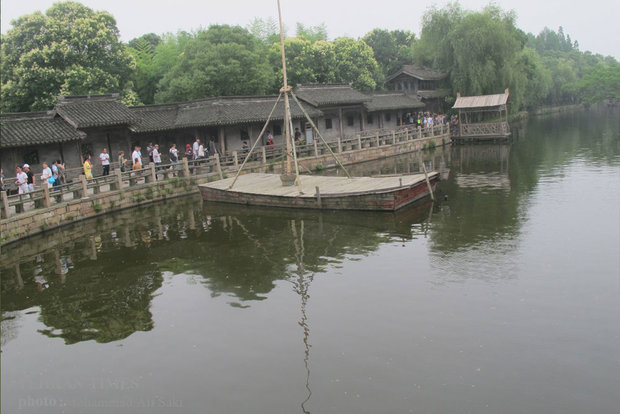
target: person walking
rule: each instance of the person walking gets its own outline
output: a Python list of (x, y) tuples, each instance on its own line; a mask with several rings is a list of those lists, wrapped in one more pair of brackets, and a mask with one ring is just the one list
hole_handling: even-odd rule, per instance
[(195, 159), (199, 158), (199, 154), (200, 140), (199, 138), (196, 138), (194, 143), (193, 146), (193, 159)]
[[(51, 170), (46, 162), (42, 162), (42, 173), (40, 177), (41, 178), (41, 182), (44, 183), (53, 184), (54, 181), (52, 177), (53, 177), (52, 170)], [(50, 178), (52, 178), (51, 182)]]
[(123, 152), (122, 150), (118, 152), (118, 161), (121, 172), (125, 172), (126, 170), (126, 164), (128, 160), (126, 159), (124, 155), (124, 150)]
[(84, 174), (87, 180), (90, 180), (94, 178), (92, 172), (92, 166), (91, 155), (87, 154), (86, 158), (83, 165)]
[(26, 174), (27, 176), (28, 192), (30, 192), (34, 191), (35, 183), (35, 179), (34, 175), (31, 170), (29, 164), (24, 164), (23, 166), (23, 170)]
[(16, 177), (15, 184), (18, 188), (18, 194), (22, 194), (27, 193), (29, 192), (28, 181), (27, 183), (28, 178), (27, 175), (20, 166), (16, 166)]
[(110, 156), (107, 152), (107, 148), (103, 148), (102, 152), (99, 156), (103, 169), (103, 174), (104, 176), (109, 175), (110, 169)]

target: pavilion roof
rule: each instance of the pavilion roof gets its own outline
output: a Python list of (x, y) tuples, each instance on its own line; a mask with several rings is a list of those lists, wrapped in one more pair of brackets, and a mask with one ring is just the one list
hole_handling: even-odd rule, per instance
[(454, 109), (463, 109), (476, 108), (493, 107), (505, 105), (507, 104), (509, 96), (509, 91), (507, 88), (503, 94), (484, 95), (474, 96), (467, 96), (463, 97), (458, 94), (454, 105), (453, 106)]

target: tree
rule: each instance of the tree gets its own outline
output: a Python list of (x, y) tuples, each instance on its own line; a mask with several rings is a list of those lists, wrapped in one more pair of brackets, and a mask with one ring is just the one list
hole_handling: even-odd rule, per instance
[(384, 77), (388, 76), (398, 70), (405, 64), (413, 63), (413, 46), (415, 39), (415, 34), (411, 32), (400, 30), (388, 31), (383, 29), (375, 28), (363, 38), (364, 42), (372, 48), (374, 57), (378, 64)]
[(321, 25), (313, 26), (305, 26), (301, 23), (298, 22), (296, 28), (296, 37), (298, 38), (307, 40), (313, 43), (320, 40), (327, 41), (327, 29), (325, 24), (323, 22)]
[(375, 90), (377, 86), (383, 84), (383, 78), (378, 65), (374, 57), (373, 50), (362, 40), (356, 40), (346, 37), (342, 37), (334, 40), (333, 44), (335, 59), (335, 64), (334, 73), (336, 82), (347, 83), (352, 83), (353, 87), (362, 91), (370, 91)]
[(243, 28), (224, 25), (218, 26), (213, 25), (207, 30), (200, 31), (187, 40), (176, 63), (163, 77), (159, 83), (155, 98), (156, 102), (184, 101), (201, 98), (219, 96), (264, 94), (272, 90), (274, 83), (274, 74), (268, 62), (265, 45)]
[(566, 86), (568, 90), (579, 95), (582, 101), (587, 104), (593, 104), (607, 99), (620, 100), (620, 66), (617, 62), (610, 66), (601, 63), (587, 70), (586, 74), (579, 80)]
[(38, 12), (20, 17), (12, 22), (13, 26), (2, 39), (1, 55), (2, 111), (25, 111), (50, 109), (56, 101), (56, 95), (93, 94), (120, 92), (125, 96), (132, 96), (130, 78), (135, 62), (119, 40), (119, 34), (114, 18), (108, 12), (96, 12), (76, 2), (67, 1), (55, 4), (43, 14)]

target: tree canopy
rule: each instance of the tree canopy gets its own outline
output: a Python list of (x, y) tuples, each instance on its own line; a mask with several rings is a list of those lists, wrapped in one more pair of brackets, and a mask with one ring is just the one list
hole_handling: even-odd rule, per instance
[[(147, 104), (189, 100), (216, 96), (276, 94), (282, 83), (279, 30), (275, 18), (255, 18), (246, 27), (217, 25), (195, 31), (161, 35), (149, 33), (131, 40), (126, 45), (120, 42), (115, 20), (109, 13), (94, 11), (76, 2), (66, 1), (54, 5), (44, 13), (38, 12), (18, 18), (1, 41), (2, 112), (50, 109), (58, 95), (94, 94), (118, 92), (128, 104)], [(525, 33), (516, 26), (516, 15), (492, 4), (479, 11), (464, 10), (457, 2), (441, 7), (432, 6), (422, 15), (422, 28), (418, 39), (412, 31), (375, 28), (360, 39), (345, 37), (329, 40), (325, 24), (308, 26), (298, 22), (294, 38), (284, 35), (289, 84), (350, 83), (361, 91), (383, 90), (385, 78), (407, 64), (422, 65), (448, 73), (447, 86), (453, 90), (448, 102), (459, 92), (465, 95), (500, 93), (510, 87), (512, 111), (532, 108), (542, 104), (561, 104), (582, 101), (590, 103), (617, 96), (617, 59), (579, 51), (579, 44), (560, 27), (557, 31), (545, 28), (537, 35)]]
[(96, 94), (114, 92), (123, 92), (126, 97), (132, 96), (131, 86), (129, 78), (135, 64), (133, 58), (119, 41), (119, 34), (114, 17), (106, 12), (97, 12), (76, 2), (67, 1), (53, 4), (45, 13), (38, 12), (20, 17), (12, 22), (13, 26), (2, 39), (1, 53), (2, 111), (26, 111), (47, 109), (53, 105), (58, 95)]

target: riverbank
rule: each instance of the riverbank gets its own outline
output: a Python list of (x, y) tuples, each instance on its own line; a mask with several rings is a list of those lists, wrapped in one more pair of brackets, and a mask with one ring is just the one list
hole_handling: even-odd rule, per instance
[[(198, 193), (197, 185), (234, 175), (238, 168), (238, 161), (235, 153), (235, 161), (230, 165), (222, 165), (219, 160), (184, 167), (185, 172), (176, 177), (165, 177), (160, 173), (161, 180), (154, 179), (155, 172), (145, 171), (145, 182), (139, 185), (130, 186), (131, 178), (123, 184), (123, 175), (117, 180), (120, 184), (103, 187), (96, 184), (85, 184), (79, 195), (70, 200), (49, 205), (49, 200), (54, 198), (47, 194), (48, 207), (36, 208), (16, 214), (9, 214), (0, 223), (1, 232), (0, 245), (4, 246), (43, 232), (49, 231), (75, 222), (143, 205)], [(348, 165), (391, 157), (396, 155), (424, 150), (432, 147), (449, 144), (449, 133), (438, 129), (427, 136), (421, 133), (417, 136), (408, 130), (398, 131), (385, 131), (370, 137), (358, 137), (352, 140), (335, 143), (335, 151), (343, 165)], [(298, 159), (302, 173), (337, 167), (336, 163), (329, 151), (321, 151), (317, 148), (312, 156), (308, 156)], [(243, 170), (249, 172), (280, 172), (282, 163), (275, 157), (268, 163), (263, 155), (261, 160), (248, 163)]]

